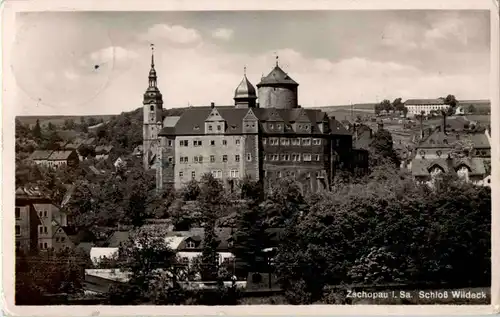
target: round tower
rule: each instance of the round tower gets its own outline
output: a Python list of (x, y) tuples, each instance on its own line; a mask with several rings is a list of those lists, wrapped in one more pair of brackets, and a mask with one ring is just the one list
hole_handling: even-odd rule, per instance
[(279, 66), (278, 57), (276, 57), (276, 65), (272, 71), (266, 76), (261, 79), (260, 83), (257, 84), (258, 91), (259, 107), (264, 108), (290, 109), (298, 107), (298, 83), (296, 82), (283, 71)]
[(242, 80), (238, 86), (235, 91), (234, 98), (236, 108), (246, 108), (255, 107), (257, 98), (256, 91), (254, 87), (246, 77), (246, 66), (244, 69), (244, 75)]

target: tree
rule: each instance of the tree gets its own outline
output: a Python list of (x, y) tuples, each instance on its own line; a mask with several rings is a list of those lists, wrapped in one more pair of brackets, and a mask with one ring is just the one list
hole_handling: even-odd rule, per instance
[(177, 304), (183, 299), (176, 297), (170, 296), (172, 291), (180, 289), (177, 283), (177, 274), (178, 268), (175, 251), (170, 248), (163, 237), (164, 233), (153, 231), (139, 230), (132, 233), (130, 240), (119, 248), (119, 270), (128, 276), (128, 280), (124, 285), (112, 288), (109, 295), (111, 304), (117, 305), (132, 305), (150, 303), (158, 305), (173, 304)]
[(38, 140), (42, 139), (42, 133), (39, 120), (37, 118), (36, 123), (32, 131), (33, 135), (36, 140)]
[(215, 280), (218, 276), (218, 254), (216, 249), (219, 243), (215, 231), (216, 220), (221, 213), (225, 200), (223, 187), (219, 180), (215, 179), (212, 174), (206, 174), (202, 176), (199, 196), (198, 200), (200, 207), (204, 230), (204, 235), (202, 255), (202, 263), (203, 267), (202, 276), (203, 280)]
[(62, 293), (75, 295), (83, 293), (84, 269), (91, 266), (90, 260), (84, 253), (77, 250), (66, 249), (61, 251), (57, 251), (49, 250), (42, 254), (34, 255), (28, 255), (18, 254), (16, 257), (16, 288), (15, 297), (16, 305), (46, 305), (48, 304), (44, 296), (50, 294), (58, 294)]
[(458, 102), (456, 99), (454, 95), (449, 95), (445, 98), (443, 98), (444, 100), (444, 104), (449, 106), (447, 110), (446, 109), (446, 114), (449, 116), (453, 115), (458, 104)]
[(71, 130), (75, 129), (75, 123), (73, 119), (66, 119), (64, 122), (63, 128), (66, 130)]
[(474, 105), (471, 104), (468, 108), (468, 110), (467, 108), (468, 113), (472, 114), (476, 113), (476, 107), (475, 109)]
[(382, 108), (382, 110), (384, 110), (388, 112), (392, 110), (393, 110), (393, 106), (389, 100), (385, 99), (386, 100), (383, 100), (380, 104)]
[(403, 111), (403, 114), (406, 119), (408, 112), (408, 108), (405, 106), (402, 111)]
[(47, 130), (50, 131), (55, 131), (56, 127), (55, 126), (52, 122), (49, 122), (47, 126)]
[(392, 136), (390, 132), (384, 129), (379, 129), (373, 136), (370, 146), (369, 151), (370, 166), (373, 168), (374, 166), (386, 163), (391, 163), (394, 165), (399, 165), (399, 161), (396, 153), (393, 148), (393, 143)]
[(264, 272), (267, 268), (267, 261), (262, 251), (268, 245), (266, 229), (264, 222), (265, 218), (257, 200), (255, 199), (249, 199), (246, 207), (237, 214), (236, 219), (236, 225), (235, 232), (233, 236), (234, 242), (232, 251), (238, 262), (243, 263), (241, 276), (245, 276), (249, 272)]
[(402, 98), (396, 98), (392, 103), (392, 108), (396, 111), (403, 111), (405, 107), (404, 103), (402, 102)]

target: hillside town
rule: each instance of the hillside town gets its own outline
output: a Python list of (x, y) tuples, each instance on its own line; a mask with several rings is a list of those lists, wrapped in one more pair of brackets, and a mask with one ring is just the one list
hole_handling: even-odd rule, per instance
[(279, 58), (255, 87), (243, 71), (241, 83), (235, 83), (234, 105), (208, 104), (175, 109), (164, 104), (152, 51), (142, 108), (108, 117), (16, 117), (16, 180), (15, 205), (16, 300), (20, 305), (61, 304), (172, 304), (195, 305), (351, 303), (343, 286), (380, 289), (391, 287), (410, 289), (417, 287), (444, 288), (490, 287), (491, 158), (489, 100), (459, 100), (452, 94), (431, 99), (384, 100), (360, 111), (354, 104), (348, 107), (309, 108), (298, 104), (298, 83), (280, 66)]

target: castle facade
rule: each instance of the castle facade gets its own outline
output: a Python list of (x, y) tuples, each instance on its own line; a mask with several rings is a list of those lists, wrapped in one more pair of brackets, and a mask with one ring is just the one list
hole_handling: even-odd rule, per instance
[(152, 56), (149, 85), (144, 95), (143, 106), (144, 121), (143, 138), (143, 161), (145, 169), (156, 168), (157, 188), (162, 188), (170, 184), (179, 189), (193, 179), (198, 180), (204, 173), (210, 173), (231, 187), (245, 176), (266, 182), (285, 177), (297, 178), (307, 191), (329, 190), (336, 173), (340, 170), (362, 171), (367, 169), (368, 154), (365, 150), (353, 149), (352, 136), (336, 119), (319, 110), (302, 108), (298, 103), (298, 83), (282, 70), (277, 61), (275, 67), (254, 88), (245, 74), (235, 90), (233, 105), (225, 105), (193, 106), (184, 111), (181, 116), (162, 116), (163, 110), (162, 95), (157, 86), (157, 77)]

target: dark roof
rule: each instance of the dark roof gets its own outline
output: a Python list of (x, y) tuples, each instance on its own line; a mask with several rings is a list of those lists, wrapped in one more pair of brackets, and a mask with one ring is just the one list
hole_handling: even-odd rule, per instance
[[(242, 130), (243, 120), (248, 113), (252, 111), (260, 123), (270, 121), (281, 121), (286, 124), (290, 124), (296, 122), (311, 122), (312, 126), (311, 133), (320, 133), (317, 123), (328, 120), (326, 114), (320, 110), (299, 108), (289, 109), (261, 108), (253, 108), (249, 109), (241, 108), (236, 108), (233, 106), (218, 106), (214, 108), (226, 122), (225, 133), (232, 134), (242, 134)], [(197, 135), (204, 134), (205, 121), (213, 110), (212, 107), (201, 106), (203, 107), (193, 107), (186, 109), (176, 124), (174, 129), (173, 127), (163, 128), (158, 135)], [(330, 119), (330, 126), (333, 134), (350, 134), (338, 121)], [(293, 133), (295, 131), (288, 131)]]
[(444, 105), (444, 99), (439, 98), (437, 99), (410, 99), (406, 100), (404, 104), (407, 105)]
[(48, 159), (52, 152), (53, 151), (41, 150), (36, 150), (30, 155), (29, 159), (34, 160), (46, 160)]
[(107, 243), (107, 247), (118, 247), (123, 243), (127, 242), (128, 241), (130, 236), (130, 232), (128, 231), (116, 231), (112, 233), (112, 235), (108, 238)]
[(298, 86), (298, 83), (296, 82), (290, 77), (277, 65), (276, 65), (272, 71), (266, 76), (261, 78), (261, 80), (257, 85), (257, 87), (268, 85), (289, 85)]
[(67, 150), (63, 151), (55, 151), (50, 155), (49, 160), (66, 160), (70, 157), (69, 156), (73, 154), (75, 152), (72, 150)]
[(412, 175), (417, 176), (430, 176), (430, 172), (432, 168), (437, 167), (441, 168), (445, 172), (449, 172), (458, 170), (462, 166), (466, 166), (469, 170), (469, 175), (474, 176), (480, 176), (486, 174), (486, 170), (484, 164), (485, 159), (479, 158), (472, 158), (450, 159), (441, 158), (432, 160), (422, 159), (413, 159), (411, 165), (411, 169)]
[(106, 154), (110, 152), (113, 148), (113, 146), (109, 145), (100, 145), (95, 148), (95, 152), (99, 154), (103, 154), (104, 153)]

